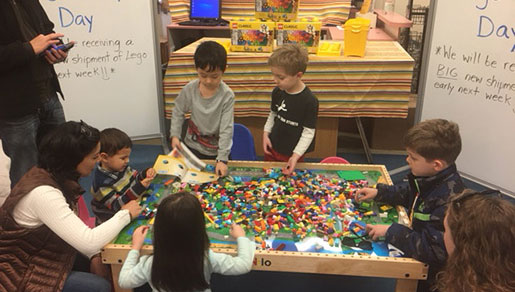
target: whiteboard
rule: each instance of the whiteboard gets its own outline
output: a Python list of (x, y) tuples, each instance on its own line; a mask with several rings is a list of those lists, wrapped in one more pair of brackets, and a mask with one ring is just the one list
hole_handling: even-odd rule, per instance
[(63, 106), (67, 120), (82, 120), (100, 129), (115, 127), (124, 131), (133, 138), (147, 138), (161, 136), (160, 121), (160, 79), (154, 27), (152, 0), (39, 0), (55, 26), (54, 30), (65, 35), (62, 41), (67, 42), (72, 40), (77, 43), (70, 51), (65, 63), (61, 63), (54, 66), (58, 76), (65, 99)]
[(430, 33), (425, 50), (426, 54), (423, 81), (420, 88), (421, 97), (418, 106), (420, 120), (435, 118), (444, 118), (459, 123), (463, 147), (457, 162), (458, 169), (466, 177), (493, 188), (497, 188), (511, 195), (515, 195), (515, 9), (515, 0), (454, 0), (452, 1), (433, 1), (431, 23), (428, 28)]

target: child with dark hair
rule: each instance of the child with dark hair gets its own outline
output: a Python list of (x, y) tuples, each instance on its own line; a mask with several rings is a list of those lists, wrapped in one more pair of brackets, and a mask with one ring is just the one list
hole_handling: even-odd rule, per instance
[(89, 175), (98, 160), (100, 146), (98, 130), (83, 123), (69, 121), (58, 126), (41, 140), (39, 151), (39, 160), (38, 165), (30, 169), (14, 187), (0, 210), (0, 286), (3, 291), (41, 291), (45, 292), (64, 291), (112, 291), (109, 282), (94, 274), (72, 270), (74, 260), (80, 256), (77, 252), (93, 259), (99, 253), (101, 248), (109, 242), (135, 217), (141, 212), (141, 208), (135, 201), (127, 204), (109, 220), (97, 227), (92, 229), (85, 225), (77, 215), (77, 201), (84, 191), (79, 184), (78, 179)]
[(510, 292), (515, 291), (515, 249), (513, 245), (515, 241), (515, 204), (492, 194), (478, 193), (471, 190), (467, 190), (461, 194), (450, 199), (444, 222), (445, 229), (444, 238), (445, 246), (449, 256), (444, 270), (438, 274), (438, 287), (440, 292), (460, 292), (464, 291), (485, 292), (495, 291), (500, 292)]
[(366, 229), (369, 235), (375, 240), (381, 237), (385, 237), (385, 241), (399, 248), (405, 255), (429, 264), (429, 272), (427, 281), (419, 281), (418, 291), (429, 291), (435, 279), (436, 273), (441, 270), (447, 258), (443, 240), (443, 222), (448, 198), (463, 191), (464, 185), (456, 167), (455, 162), (461, 150), (461, 141), (458, 124), (442, 119), (433, 119), (421, 122), (409, 129), (405, 137), (404, 142), (408, 155), (406, 159), (412, 172), (408, 175), (408, 184), (391, 186), (384, 184), (377, 184), (377, 188), (365, 188), (358, 190), (355, 194), (356, 202), (373, 199), (377, 201), (393, 205), (401, 205), (409, 210), (411, 226), (405, 226), (395, 223), (391, 225), (373, 225), (367, 224)]
[(139, 198), (149, 186), (156, 173), (153, 168), (148, 168), (141, 173), (131, 168), (128, 164), (132, 146), (132, 140), (122, 131), (115, 128), (109, 128), (103, 130), (100, 134), (100, 145), (101, 145), (99, 157), (100, 161), (95, 169), (92, 184), (91, 190), (94, 200), (91, 201), (93, 211), (96, 216), (96, 223), (97, 225), (109, 219), (124, 205), (128, 202)]
[(198, 157), (202, 159), (216, 159), (215, 169), (217, 174), (223, 176), (227, 174), (227, 165), (232, 145), (233, 128), (234, 120), (233, 114), (234, 110), (234, 93), (222, 80), (222, 76), (225, 71), (227, 62), (227, 54), (223, 46), (213, 41), (207, 41), (201, 43), (197, 48), (194, 55), (195, 66), (199, 77), (185, 85), (174, 102), (170, 131), (171, 147), (181, 149), (181, 135), (186, 113), (191, 113), (183, 143)]
[(246, 273), (251, 270), (255, 247), (254, 243), (245, 237), (245, 233), (241, 226), (233, 224), (229, 234), (237, 240), (238, 248), (238, 255), (234, 257), (224, 254), (216, 253), (209, 249), (210, 244), (205, 227), (205, 217), (198, 198), (187, 192), (180, 192), (166, 197), (160, 204), (155, 219), (153, 241), (153, 255), (140, 256), (140, 251), (149, 226), (140, 226), (133, 233), (132, 249), (127, 256), (119, 275), (119, 286), (126, 289), (138, 287), (148, 282), (155, 291), (208, 291), (211, 273), (219, 273), (225, 275), (238, 275)]
[(282, 171), (286, 174), (291, 174), (295, 169), (297, 162), (303, 161), (304, 154), (313, 151), (314, 147), (315, 133), (319, 105), (318, 100), (308, 87), (301, 81), (306, 70), (309, 60), (306, 48), (296, 43), (283, 45), (275, 50), (268, 60), (276, 85), (272, 93), (271, 110), (264, 127), (263, 139), (264, 161), (280, 161), (287, 162)]

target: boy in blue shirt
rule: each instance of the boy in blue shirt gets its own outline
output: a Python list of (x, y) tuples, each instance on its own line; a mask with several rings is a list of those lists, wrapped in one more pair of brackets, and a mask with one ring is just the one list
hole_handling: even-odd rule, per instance
[(394, 185), (378, 184), (376, 188), (364, 188), (357, 191), (355, 195), (357, 202), (371, 199), (392, 205), (401, 205), (409, 210), (411, 226), (404, 226), (397, 223), (390, 225), (373, 225), (367, 224), (366, 229), (370, 237), (375, 240), (381, 237), (385, 237), (385, 241), (400, 249), (406, 257), (412, 257), (429, 265), (428, 281), (419, 281), (418, 291), (431, 291), (436, 275), (443, 267), (448, 256), (445, 249), (443, 237), (444, 229), (443, 222), (448, 198), (463, 191), (464, 185), (455, 165), (455, 161), (461, 151), (461, 140), (457, 123), (441, 119), (425, 120), (411, 128), (407, 133), (404, 140), (408, 155), (406, 159), (412, 171), (408, 176), (408, 184)]
[(293, 43), (284, 45), (275, 50), (268, 60), (276, 85), (272, 93), (271, 111), (264, 127), (263, 141), (264, 161), (283, 161), (287, 163), (282, 172), (288, 175), (294, 171), (297, 162), (302, 161), (305, 153), (313, 151), (316, 125), (318, 113), (318, 99), (301, 80), (306, 70), (308, 62), (308, 53), (305, 47)]
[(207, 41), (201, 43), (197, 48), (194, 55), (195, 66), (199, 77), (185, 85), (174, 102), (170, 131), (171, 147), (181, 149), (180, 143), (182, 128), (186, 113), (191, 113), (183, 143), (200, 159), (216, 159), (215, 171), (217, 175), (226, 176), (228, 169), (227, 164), (232, 145), (234, 119), (233, 115), (234, 109), (234, 93), (222, 80), (222, 76), (225, 71), (227, 63), (227, 53), (223, 46), (213, 41)]

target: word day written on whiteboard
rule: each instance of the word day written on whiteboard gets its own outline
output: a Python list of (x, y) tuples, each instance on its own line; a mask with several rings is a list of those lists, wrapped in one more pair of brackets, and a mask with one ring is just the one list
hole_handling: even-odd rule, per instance
[(68, 56), (64, 63), (56, 64), (55, 68), (65, 97), (63, 104), (67, 120), (83, 120), (100, 129), (111, 127), (119, 128), (132, 137), (156, 137), (160, 135), (158, 102), (159, 102), (158, 68), (156, 57), (152, 4), (152, 0), (39, 0), (55, 26), (54, 31), (64, 34), (63, 42), (75, 41), (75, 46), (68, 51)]
[(515, 191), (515, 0), (470, 0), (440, 1), (435, 2), (433, 27), (423, 99), (422, 120), (433, 118), (445, 118), (459, 123), (463, 143), (462, 152), (458, 159), (458, 169), (470, 176), (513, 195)]

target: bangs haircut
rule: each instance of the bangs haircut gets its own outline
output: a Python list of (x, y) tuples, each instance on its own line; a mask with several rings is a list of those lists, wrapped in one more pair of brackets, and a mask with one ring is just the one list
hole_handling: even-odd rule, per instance
[(433, 119), (421, 122), (409, 129), (404, 139), (404, 145), (423, 157), (427, 160), (441, 159), (450, 164), (454, 163), (461, 151), (462, 144), (459, 131), (459, 127), (456, 123), (442, 119)]
[(214, 41), (205, 41), (200, 44), (195, 50), (194, 57), (195, 67), (210, 72), (214, 72), (217, 68), (224, 72), (225, 72), (227, 63), (227, 53), (224, 47), (218, 43)]
[(271, 66), (283, 68), (286, 73), (291, 76), (295, 75), (299, 72), (305, 73), (309, 59), (307, 49), (303, 46), (299, 44), (295, 43), (290, 43), (281, 46), (274, 51), (268, 60), (268, 65)]
[(155, 218), (153, 240), (154, 254), (151, 272), (151, 284), (160, 291), (202, 291), (210, 287), (204, 276), (204, 263), (207, 258), (209, 246), (209, 240), (206, 232), (204, 214), (199, 201), (197, 197), (188, 192), (180, 192), (167, 197), (159, 204), (157, 214)]
[(118, 129), (114, 128), (108, 128), (100, 131), (100, 141), (101, 145), (100, 152), (105, 152), (108, 156), (112, 156), (116, 154), (120, 150), (126, 148), (132, 148), (132, 142), (126, 133)]
[(515, 291), (515, 249), (512, 245), (515, 241), (515, 207), (514, 203), (500, 197), (489, 194), (479, 193), (472, 190), (465, 190), (464, 192), (450, 198), (446, 215), (447, 222), (455, 247), (454, 251), (448, 258), (445, 269), (438, 274), (437, 283), (440, 292), (457, 292), (466, 291), (487, 292), (491, 291), (504, 292), (510, 292)]
[(81, 175), (77, 172), (77, 167), (87, 155), (91, 153), (99, 143), (100, 137), (99, 131), (95, 128), (90, 126), (83, 122), (68, 121), (60, 125), (43, 137), (39, 147), (39, 153), (38, 166), (46, 170), (59, 180), (72, 180), (77, 181)]

